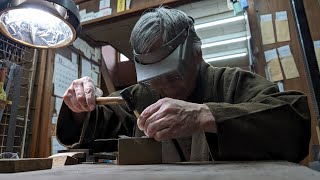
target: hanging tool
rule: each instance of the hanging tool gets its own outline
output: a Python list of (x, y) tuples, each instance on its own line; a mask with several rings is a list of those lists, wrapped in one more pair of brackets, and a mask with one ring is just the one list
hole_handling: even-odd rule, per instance
[(7, 72), (7, 69), (4, 62), (2, 61), (0, 61), (0, 109), (4, 109), (5, 108), (7, 104), (11, 104), (11, 101), (7, 101), (7, 94), (4, 89), (4, 85)]
[(132, 110), (137, 118), (140, 116), (137, 110), (135, 110), (134, 106), (134, 102), (133, 97), (128, 89), (125, 89), (120, 92), (121, 97), (97, 97), (96, 100), (96, 104), (99, 105), (114, 105), (123, 104), (125, 103), (127, 107), (131, 112)]

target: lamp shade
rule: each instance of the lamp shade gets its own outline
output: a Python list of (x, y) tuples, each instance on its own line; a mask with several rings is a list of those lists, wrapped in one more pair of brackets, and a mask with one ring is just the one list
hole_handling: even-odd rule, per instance
[(8, 8), (7, 8), (0, 12), (0, 30), (2, 34), (19, 43), (34, 48), (57, 48), (69, 45), (77, 38), (80, 33), (81, 29), (79, 16), (79, 12), (75, 4), (72, 0), (13, 0), (8, 3)]

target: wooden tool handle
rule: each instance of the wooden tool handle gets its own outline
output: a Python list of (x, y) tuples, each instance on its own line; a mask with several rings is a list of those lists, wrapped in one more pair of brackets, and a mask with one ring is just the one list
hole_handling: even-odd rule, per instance
[(96, 100), (96, 104), (99, 105), (114, 105), (123, 104), (126, 102), (120, 97), (97, 97)]
[(320, 145), (320, 130), (319, 126), (316, 126), (316, 130), (319, 143)]
[(136, 110), (133, 111), (137, 119), (138, 119), (140, 115), (138, 111)]

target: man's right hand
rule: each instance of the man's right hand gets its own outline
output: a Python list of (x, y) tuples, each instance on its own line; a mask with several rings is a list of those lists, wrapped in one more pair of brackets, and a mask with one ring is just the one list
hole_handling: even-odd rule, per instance
[(85, 77), (78, 79), (73, 81), (73, 82), (70, 87), (69, 87), (65, 93), (63, 98), (65, 103), (73, 112), (77, 113), (86, 112), (90, 112), (94, 110), (96, 106), (96, 89), (92, 79), (89, 77)]

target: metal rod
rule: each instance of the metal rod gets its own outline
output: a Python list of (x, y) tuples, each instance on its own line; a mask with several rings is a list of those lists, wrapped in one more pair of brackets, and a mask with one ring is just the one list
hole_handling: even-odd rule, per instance
[[(20, 60), (24, 58), (21, 58), (21, 57), (14, 54), (8, 52), (8, 51), (0, 49), (0, 51), (1, 51), (8, 54), (9, 55), (10, 55), (17, 58), (17, 59), (21, 59)], [(31, 63), (33, 61), (23, 60), (29, 62)]]
[[(18, 128), (24, 128), (24, 126), (18, 125), (15, 126)], [(10, 125), (8, 124), (2, 124), (1, 122), (1, 125), (6, 126)], [(0, 135), (1, 136), (8, 136), (6, 135)], [(19, 137), (21, 137), (20, 135)], [(16, 137), (16, 136), (15, 135), (15, 137)]]
[(4, 39), (0, 39), (0, 41), (1, 41), (7, 44), (15, 47), (16, 48), (28, 53), (30, 54), (32, 53), (28, 52), (25, 48), (17, 46), (17, 45), (12, 43), (7, 40), (5, 41)]
[(249, 37), (250, 37), (249, 39), (247, 39), (248, 50), (249, 64), (249, 68), (251, 72), (254, 72), (255, 68), (254, 69), (254, 64), (255, 64), (252, 52), (252, 48), (251, 44), (250, 40), (251, 42), (251, 35), (252, 37), (251, 33), (249, 21), (247, 11), (244, 12), (244, 13), (246, 25), (246, 32), (247, 32), (246, 36)]
[(310, 88), (311, 86), (310, 92), (312, 97), (310, 98), (312, 99), (315, 112), (316, 112), (318, 123), (320, 126), (320, 119), (319, 115), (320, 109), (320, 81), (319, 72), (313, 41), (311, 35), (307, 18), (304, 6), (303, 1), (299, 0), (291, 0), (291, 7), (292, 5), (293, 12), (297, 27), (299, 39), (300, 39), (300, 43), (304, 60), (305, 69), (307, 78), (309, 82)]
[(28, 92), (27, 103), (27, 107), (24, 118), (25, 118), (25, 125), (23, 135), (23, 137), (21, 149), (21, 158), (23, 158), (24, 157), (25, 145), (27, 130), (28, 122), (28, 118), (27, 118), (29, 114), (30, 108), (30, 104), (32, 92), (33, 85), (35, 77), (35, 73), (37, 62), (36, 57), (37, 59), (37, 51), (35, 48), (34, 52), (32, 68), (31, 75), (30, 74), (31, 80), (29, 86)]

